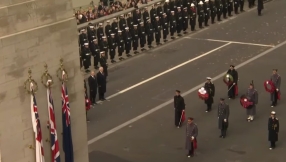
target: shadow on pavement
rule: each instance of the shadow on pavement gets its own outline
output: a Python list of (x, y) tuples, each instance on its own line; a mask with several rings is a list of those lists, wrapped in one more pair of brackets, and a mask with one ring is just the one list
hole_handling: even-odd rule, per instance
[(127, 160), (126, 160), (114, 155), (99, 151), (93, 151), (89, 153), (89, 162), (132, 162)]

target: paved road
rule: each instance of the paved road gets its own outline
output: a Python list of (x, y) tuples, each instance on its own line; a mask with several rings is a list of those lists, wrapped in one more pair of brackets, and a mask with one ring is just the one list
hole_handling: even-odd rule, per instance
[[(174, 127), (173, 116), (173, 106), (167, 102), (173, 97), (175, 88), (188, 93), (185, 97), (187, 107), (186, 112), (188, 116), (193, 116), (199, 126), (199, 148), (195, 157), (191, 160), (203, 162), (215, 161), (228, 162), (248, 162), (252, 161), (273, 162), (284, 162), (282, 154), (285, 148), (283, 136), (286, 132), (284, 117), (286, 117), (285, 103), (282, 99), (277, 108), (273, 108), (277, 112), (281, 122), (280, 141), (277, 149), (270, 152), (267, 147), (267, 119), (271, 110), (269, 98), (263, 87), (263, 81), (269, 78), (273, 68), (279, 68), (283, 80), (285, 65), (283, 65), (286, 55), (286, 45), (280, 45), (286, 38), (285, 12), (283, 8), (286, 2), (281, 0), (276, 0), (266, 5), (263, 17), (257, 17), (256, 10), (244, 13), (230, 21), (215, 25), (204, 31), (174, 42), (164, 47), (156, 49), (136, 58), (127, 61), (123, 64), (119, 64), (111, 70), (108, 85), (108, 96), (116, 93), (118, 94), (89, 112), (89, 117), (91, 121), (88, 125), (88, 133), (91, 144), (89, 145), (91, 162), (103, 162), (107, 161), (114, 162), (156, 162), (160, 161), (171, 162), (182, 162), (190, 160), (185, 157), (184, 144), (184, 128), (178, 129)], [(218, 138), (219, 132), (217, 128), (216, 108), (211, 113), (204, 113), (205, 105), (197, 96), (196, 92), (190, 94), (190, 90), (204, 82), (205, 77), (209, 76), (214, 78), (226, 70), (230, 64), (239, 65), (239, 90), (241, 95), (245, 92), (250, 81), (254, 80), (259, 96), (258, 115), (253, 123), (247, 123), (245, 110), (241, 108), (238, 99), (229, 101), (231, 110), (229, 136), (223, 140)], [(215, 100), (226, 96), (226, 87), (220, 78), (214, 81), (217, 90)], [(129, 87), (163, 72), (170, 69), (167, 73), (132, 88), (124, 90)], [(117, 126), (135, 117), (134, 122), (129, 122), (121, 129)], [(147, 115), (146, 111), (154, 110), (158, 110)], [(282, 82), (282, 94), (286, 87)], [(177, 65), (181, 66), (174, 69)], [(271, 45), (275, 45), (274, 49)]]

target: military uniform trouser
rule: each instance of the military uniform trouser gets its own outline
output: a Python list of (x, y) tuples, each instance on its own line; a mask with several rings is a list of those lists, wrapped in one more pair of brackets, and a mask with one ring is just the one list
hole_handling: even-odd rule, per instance
[(238, 10), (239, 6), (237, 5), (238, 6), (234, 6), (234, 9), (236, 15), (238, 12)]
[(240, 3), (240, 11), (243, 11), (244, 9), (244, 1), (241, 0)]
[(258, 9), (258, 15), (261, 15), (262, 10), (260, 9)]
[(195, 21), (197, 20), (193, 20), (191, 19), (190, 21), (191, 31), (194, 31), (195, 30), (195, 26), (196, 22)]
[(170, 34), (173, 38), (175, 31), (174, 29), (170, 29)]
[(223, 9), (223, 17), (226, 18), (227, 18), (227, 14), (228, 10), (227, 9)]
[(177, 26), (177, 34), (180, 34), (182, 29), (181, 26)]
[(221, 136), (226, 136), (227, 129), (223, 128), (222, 130), (221, 128)]
[(165, 32), (163, 35), (163, 39), (166, 40), (167, 38), (167, 34)]
[(208, 24), (209, 17), (205, 17), (204, 22), (205, 26), (209, 25)]
[(134, 45), (136, 46), (133, 46), (133, 51), (137, 51), (138, 47), (138, 45)]
[(89, 67), (90, 63), (90, 59), (85, 59), (83, 62), (84, 68), (86, 71)]
[(212, 107), (212, 105), (213, 104), (209, 103), (207, 105), (207, 111), (211, 111)]
[(231, 8), (228, 8), (228, 16), (231, 16), (232, 10)]
[(203, 26), (203, 21), (199, 21), (199, 27), (202, 28)]
[(155, 35), (156, 43), (160, 43), (160, 38), (162, 37), (158, 34), (159, 35)]
[(110, 50), (110, 59), (113, 60), (115, 56), (115, 48), (111, 49)]
[(152, 42), (152, 38), (150, 37), (147, 38), (148, 46), (151, 46)]
[(211, 16), (211, 23), (214, 23), (215, 21), (215, 15)]
[(118, 51), (118, 56), (121, 57), (123, 52), (122, 51)]
[(93, 54), (93, 59), (94, 57), (93, 61), (94, 59), (94, 65), (95, 67), (98, 66), (99, 59), (99, 55)]
[(221, 21), (221, 17), (222, 13), (220, 12), (218, 12), (217, 15), (217, 21)]

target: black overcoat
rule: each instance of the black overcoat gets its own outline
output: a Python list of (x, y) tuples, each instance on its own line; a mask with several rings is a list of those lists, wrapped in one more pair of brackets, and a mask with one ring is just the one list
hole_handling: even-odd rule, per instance
[(98, 72), (97, 75), (98, 88), (98, 92), (101, 93), (105, 93), (106, 91), (106, 77), (104, 73)]
[(278, 141), (279, 125), (279, 123), (278, 118), (274, 118), (270, 117), (268, 121), (268, 140), (272, 142), (274, 142)]

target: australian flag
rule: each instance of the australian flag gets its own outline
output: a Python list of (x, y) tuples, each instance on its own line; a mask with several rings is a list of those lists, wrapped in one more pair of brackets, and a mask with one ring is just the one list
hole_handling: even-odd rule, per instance
[(62, 115), (63, 133), (63, 149), (65, 153), (65, 161), (68, 162), (74, 162), (73, 147), (72, 137), (71, 130), (70, 113), (70, 108), (69, 104), (68, 91), (63, 81), (62, 84), (62, 90), (61, 88), (62, 94)]
[(51, 145), (52, 158), (52, 162), (60, 162), (60, 152), (58, 138), (57, 134), (56, 125), (54, 109), (53, 99), (51, 94), (51, 90), (49, 89), (47, 89), (48, 104), (49, 120), (50, 131)]

